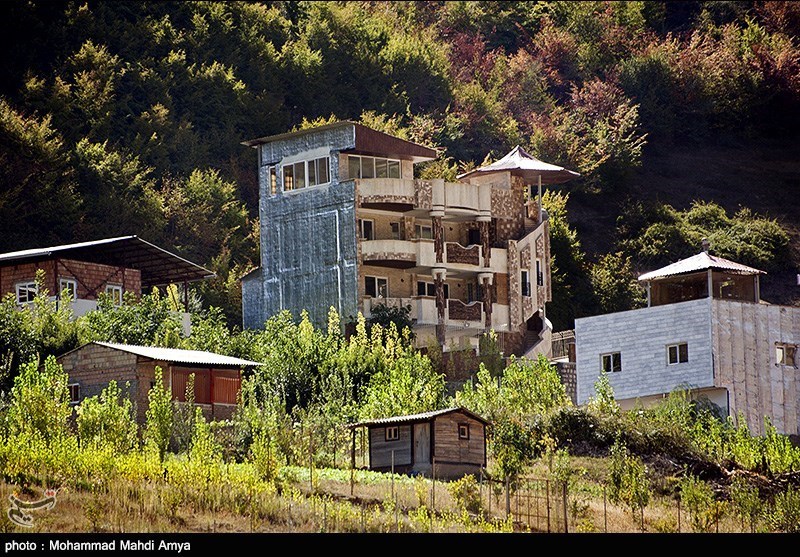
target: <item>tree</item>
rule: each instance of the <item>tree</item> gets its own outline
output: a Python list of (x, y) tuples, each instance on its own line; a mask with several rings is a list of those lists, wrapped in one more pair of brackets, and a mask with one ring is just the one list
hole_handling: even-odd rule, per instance
[(388, 331), (391, 325), (395, 327), (401, 338), (406, 338), (411, 342), (415, 337), (412, 327), (412, 321), (410, 316), (411, 306), (388, 306), (385, 304), (377, 304), (370, 309), (371, 316), (367, 319), (367, 334), (370, 334), (374, 325), (380, 325), (384, 331)]
[(146, 418), (144, 436), (145, 444), (157, 451), (160, 459), (164, 459), (172, 433), (173, 425), (173, 409), (171, 401), (171, 394), (166, 388), (163, 381), (161, 366), (155, 366), (155, 381), (148, 393), (148, 408), (146, 412)]
[(590, 280), (602, 313), (610, 313), (643, 307), (646, 301), (644, 289), (633, 274), (630, 256), (625, 256), (620, 252), (604, 254), (590, 269)]
[(616, 401), (612, 387), (609, 380), (607, 372), (601, 372), (594, 385), (595, 395), (590, 396), (587, 405), (588, 410), (601, 417), (614, 417), (619, 415), (620, 411), (620, 406)]
[(626, 446), (622, 444), (617, 440), (611, 448), (611, 463), (609, 475), (609, 497), (611, 501), (616, 503), (621, 502), (628, 506), (633, 514), (639, 509), (642, 519), (642, 529), (644, 530), (643, 512), (650, 499), (650, 493), (649, 482), (647, 478), (647, 468), (637, 456), (630, 454)]
[[(115, 380), (111, 380), (99, 395), (85, 398), (77, 408), (77, 427), (79, 439), (84, 446), (96, 445), (109, 447), (116, 453), (126, 453), (136, 446), (137, 425), (134, 419), (132, 402), (118, 386)], [(126, 389), (129, 395), (130, 384), (126, 384)]]
[(11, 435), (28, 434), (37, 435), (50, 442), (68, 433), (67, 420), (72, 412), (68, 387), (68, 377), (54, 356), (48, 356), (40, 367), (38, 357), (22, 365), (11, 390), (11, 400), (6, 418)]

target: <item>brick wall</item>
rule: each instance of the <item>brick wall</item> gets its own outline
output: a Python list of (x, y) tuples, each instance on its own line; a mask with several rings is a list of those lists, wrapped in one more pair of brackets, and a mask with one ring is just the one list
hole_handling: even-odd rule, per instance
[(123, 286), (125, 291), (133, 291), (137, 296), (141, 296), (141, 274), (139, 270), (66, 259), (58, 259), (57, 264), (57, 273), (53, 271), (56, 267), (56, 260), (48, 260), (35, 263), (28, 263), (12, 266), (7, 266), (0, 268), (0, 291), (4, 295), (9, 292), (16, 293), (15, 285), (20, 282), (32, 281), (35, 277), (36, 270), (40, 268), (45, 271), (45, 285), (51, 296), (58, 290), (58, 279), (74, 279), (77, 284), (77, 298), (95, 300), (98, 294), (104, 292), (106, 285), (111, 284)]
[(62, 356), (57, 359), (69, 377), (69, 383), (77, 383), (80, 387), (80, 395), (81, 399), (99, 394), (108, 385), (109, 381), (114, 380), (127, 396), (134, 396), (134, 401), (139, 401), (135, 396), (138, 389), (135, 355), (94, 344), (89, 344)]

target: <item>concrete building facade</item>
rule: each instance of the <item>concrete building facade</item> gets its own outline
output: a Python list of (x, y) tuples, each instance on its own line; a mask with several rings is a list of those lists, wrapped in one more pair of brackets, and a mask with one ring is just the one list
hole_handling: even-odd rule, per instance
[(545, 304), (551, 297), (549, 223), (540, 206), (541, 186), (537, 193), (518, 163), (546, 165), (559, 182), (578, 175), (542, 162), (515, 148), (505, 166), (479, 168), (450, 183), (442, 179), (421, 180), (414, 177), (414, 165), (437, 158), (434, 150), (347, 121), (244, 142), (258, 151), (260, 201), (261, 267), (242, 278), (243, 326), (257, 329), (273, 314), (287, 308), (297, 317), (304, 310), (317, 325), (326, 324), (329, 307), (334, 307), (345, 321), (354, 320), (359, 312), (368, 318), (376, 305), (409, 307), (419, 347), (435, 341), (447, 350), (454, 346), (477, 350), (479, 334), (493, 328), (498, 334), (504, 354), (535, 355), (538, 350), (548, 356), (550, 327), (545, 314)]

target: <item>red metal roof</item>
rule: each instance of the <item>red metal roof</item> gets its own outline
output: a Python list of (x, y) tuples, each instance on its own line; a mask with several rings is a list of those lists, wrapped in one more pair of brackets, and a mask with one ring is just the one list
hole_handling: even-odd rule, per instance
[(672, 276), (711, 269), (723, 271), (733, 274), (748, 275), (767, 274), (763, 271), (719, 257), (711, 255), (704, 251), (703, 252), (653, 271), (640, 275), (638, 280), (643, 281), (647, 281)]

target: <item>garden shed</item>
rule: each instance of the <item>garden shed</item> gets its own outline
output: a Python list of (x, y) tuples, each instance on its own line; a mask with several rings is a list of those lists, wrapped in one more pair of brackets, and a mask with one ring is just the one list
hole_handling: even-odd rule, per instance
[(112, 379), (134, 401), (137, 421), (144, 423), (148, 402), (148, 392), (155, 383), (155, 368), (160, 366), (165, 387), (171, 392), (173, 400), (185, 402), (186, 385), (190, 375), (194, 374), (194, 397), (207, 419), (228, 419), (233, 414), (241, 387), (242, 369), (262, 364), (211, 352), (99, 342), (91, 342), (62, 355), (56, 359), (68, 375), (71, 402), (76, 404), (85, 398), (99, 394)]
[(489, 422), (476, 414), (460, 406), (417, 414), (396, 416), (353, 423), (348, 426), (352, 432), (351, 460), (354, 467), (357, 431), (366, 431), (369, 457), (368, 469), (378, 471), (391, 471), (429, 476), (434, 475), (438, 478), (457, 478), (467, 474), (478, 474), (486, 465), (486, 428)]

